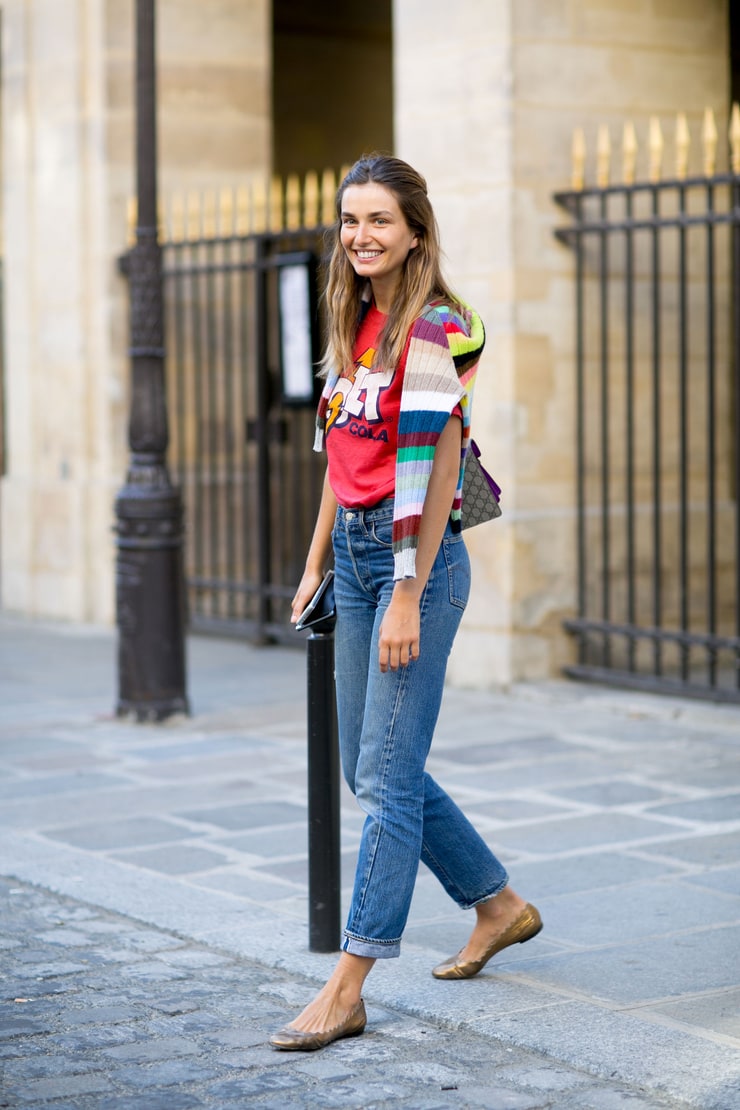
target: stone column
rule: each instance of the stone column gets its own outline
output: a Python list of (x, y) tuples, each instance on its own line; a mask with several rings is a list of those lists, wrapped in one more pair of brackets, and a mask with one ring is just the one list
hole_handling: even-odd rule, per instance
[(489, 333), (474, 404), (474, 431), (488, 466), (504, 489), (502, 519), (468, 533), (474, 575), (473, 594), (450, 664), (453, 682), (485, 686), (556, 675), (573, 650), (561, 622), (574, 612), (576, 593), (574, 270), (572, 254), (553, 239), (553, 228), (566, 221), (551, 199), (556, 190), (569, 187), (571, 136), (575, 126), (584, 126), (593, 152), (598, 123), (609, 123), (617, 151), (625, 119), (632, 118), (644, 145), (649, 115), (657, 114), (670, 129), (678, 111), (685, 111), (697, 137), (705, 104), (726, 117), (729, 82), (726, 6), (723, 0), (692, 0), (677, 7), (670, 0), (625, 4), (619, 0), (459, 0), (452, 13), (443, 0), (394, 0), (395, 150), (426, 174), (440, 223), (451, 283), (482, 313)]
[[(129, 371), (127, 288), (116, 261), (126, 247), (126, 204), (133, 191), (133, 63), (134, 29), (132, 0), (7, 0), (3, 7), (3, 197), (6, 251), (6, 369), (7, 473), (0, 488), (0, 585), (2, 606), (23, 613), (78, 620), (111, 621), (114, 607), (113, 500), (126, 472)], [(217, 13), (197, 0), (159, 0), (160, 158), (163, 189), (233, 184), (242, 173), (267, 171), (270, 159), (269, 75), (270, 69), (269, 4), (264, 0), (246, 6), (239, 0), (219, 4)]]
[(99, 246), (104, 223), (104, 151), (99, 128), (105, 96), (98, 45), (101, 5), (67, 2), (25, 3), (11, 0), (3, 10), (4, 218), (6, 230), (6, 331), (7, 473), (2, 486), (2, 601), (6, 608), (58, 617), (91, 618), (104, 603), (99, 594), (101, 566), (93, 554), (92, 534), (99, 531), (112, 560), (109, 526), (110, 510), (104, 508), (106, 472), (110, 471), (111, 424), (105, 396), (109, 357), (101, 312), (95, 311), (96, 289), (107, 284)]
[(485, 464), (502, 485), (504, 515), (500, 520), (465, 533), (473, 570), (473, 594), (449, 665), (452, 682), (480, 686), (508, 683), (512, 678), (512, 645), (516, 489), (515, 456), (519, 417), (515, 404), (514, 357), (515, 311), (514, 299), (512, 37), (510, 5), (502, 0), (461, 0), (452, 14), (444, 0), (396, 0), (394, 7), (394, 51), (396, 152), (424, 174), (439, 222), (449, 283), (484, 317), (488, 340), (479, 370), (474, 405), (474, 436), (483, 450)]

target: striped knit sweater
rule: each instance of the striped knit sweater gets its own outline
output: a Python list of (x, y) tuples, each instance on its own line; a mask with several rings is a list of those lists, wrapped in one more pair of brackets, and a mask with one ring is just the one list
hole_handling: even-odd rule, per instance
[[(473, 391), (478, 362), (485, 343), (485, 333), (481, 318), (467, 307), (464, 316), (444, 303), (433, 301), (428, 304), (411, 329), (399, 418), (393, 533), (394, 580), (416, 577), (415, 563), (421, 518), (437, 441), (456, 405), (460, 403), (463, 419), (460, 471), (451, 513), (452, 530), (460, 531), (463, 475), (470, 434)], [(318, 407), (314, 451), (324, 449), (327, 407), (339, 376), (336, 371), (327, 376)]]

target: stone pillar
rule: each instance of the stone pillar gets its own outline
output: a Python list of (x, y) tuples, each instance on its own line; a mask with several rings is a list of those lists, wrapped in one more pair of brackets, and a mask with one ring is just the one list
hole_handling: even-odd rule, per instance
[[(129, 372), (127, 284), (117, 271), (117, 259), (126, 247), (126, 204), (134, 191), (133, 72), (134, 31), (133, 0), (7, 0), (3, 7), (3, 200), (5, 229), (7, 473), (0, 488), (0, 585), (2, 606), (23, 613), (79, 620), (111, 621), (114, 607), (113, 501), (126, 470)], [(238, 0), (218, 4), (218, 16), (198, 0), (160, 0), (160, 179), (165, 189), (231, 184), (243, 173), (267, 171), (270, 159), (269, 77), (270, 71), (269, 5), (266, 0), (247, 5)]]
[(23, 3), (10, 1), (3, 10), (4, 217), (5, 227), (7, 473), (2, 486), (2, 597), (5, 608), (60, 617), (92, 617), (101, 604), (99, 571), (90, 546), (90, 534), (99, 529), (112, 558), (108, 523), (110, 518), (101, 501), (106, 470), (110, 470), (110, 412), (104, 398), (108, 357), (100, 314), (94, 311), (95, 283), (106, 285), (96, 244), (101, 231), (104, 166), (99, 123), (104, 93), (100, 68), (93, 65), (94, 44), (99, 28), (95, 6), (69, 2)]
[(686, 111), (695, 136), (706, 104), (725, 117), (730, 77), (724, 0), (691, 0), (678, 6), (669, 0), (625, 4), (619, 0), (460, 0), (452, 13), (443, 0), (394, 0), (395, 150), (425, 174), (440, 223), (451, 284), (481, 312), (489, 331), (474, 405), (474, 434), (483, 449), (485, 462), (503, 487), (503, 518), (468, 533), (474, 576), (473, 594), (450, 664), (452, 682), (486, 686), (556, 675), (573, 650), (561, 622), (574, 612), (576, 593), (576, 535), (573, 258), (553, 237), (553, 228), (566, 221), (551, 200), (554, 191), (569, 187), (571, 135), (575, 126), (584, 126), (593, 151), (598, 123), (611, 124), (613, 144), (618, 148), (625, 119), (633, 118), (644, 147), (649, 116), (657, 113), (669, 129), (678, 111)]
[(515, 463), (519, 416), (515, 403), (515, 336), (513, 191), (512, 35), (510, 5), (502, 0), (460, 0), (452, 16), (445, 0), (396, 0), (394, 7), (394, 52), (396, 153), (424, 173), (440, 226), (447, 276), (453, 287), (482, 314), (487, 330), (487, 346), (479, 369), (474, 406), (474, 435), (483, 450), (485, 464), (502, 485), (504, 515), (500, 520), (465, 534), (473, 569), (474, 591), (450, 663), (451, 681), (479, 686), (510, 683), (512, 677), (512, 630), (514, 621), (516, 472)]

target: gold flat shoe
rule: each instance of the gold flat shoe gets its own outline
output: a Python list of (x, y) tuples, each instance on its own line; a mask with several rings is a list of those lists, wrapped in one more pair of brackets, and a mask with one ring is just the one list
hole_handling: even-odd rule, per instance
[(462, 950), (433, 969), (432, 974), (436, 979), (466, 979), (475, 976), (494, 955), (503, 949), (516, 943), (524, 943), (538, 934), (542, 928), (542, 922), (538, 910), (528, 903), (516, 920), (489, 945), (480, 959), (463, 962), (458, 962)]
[(271, 1036), (268, 1042), (275, 1048), (286, 1051), (314, 1051), (342, 1038), (357, 1036), (364, 1031), (367, 1021), (363, 998), (358, 1003), (349, 1014), (345, 1020), (330, 1030), (322, 1032), (298, 1031), (289, 1027), (285, 1027)]

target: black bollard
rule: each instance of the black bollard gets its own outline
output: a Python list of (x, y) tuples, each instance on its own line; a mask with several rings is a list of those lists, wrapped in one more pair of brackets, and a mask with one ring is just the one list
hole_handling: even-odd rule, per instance
[(333, 952), (340, 948), (341, 881), (340, 874), (339, 763), (334, 677), (334, 632), (312, 632), (307, 641), (308, 733), (308, 842), (309, 864), (309, 949), (315, 952)]

